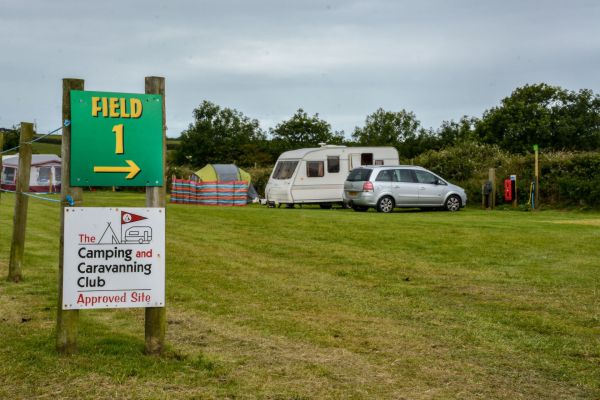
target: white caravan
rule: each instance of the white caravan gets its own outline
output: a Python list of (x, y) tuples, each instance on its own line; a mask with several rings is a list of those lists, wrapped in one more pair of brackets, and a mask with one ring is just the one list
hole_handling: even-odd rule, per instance
[(322, 208), (330, 208), (333, 203), (342, 203), (344, 183), (349, 172), (354, 168), (365, 165), (399, 165), (399, 158), (397, 150), (393, 147), (352, 147), (322, 144), (320, 148), (305, 148), (284, 152), (279, 157), (267, 184), (265, 191), (266, 202), (271, 206), (279, 205), (310, 204), (320, 204)]

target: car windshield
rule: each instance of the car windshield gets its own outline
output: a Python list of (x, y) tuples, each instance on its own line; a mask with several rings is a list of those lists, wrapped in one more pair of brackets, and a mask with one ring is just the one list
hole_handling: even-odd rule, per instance
[(273, 175), (273, 179), (283, 180), (284, 179), (290, 179), (292, 176), (298, 164), (298, 161), (279, 161), (276, 166)]
[(347, 181), (368, 181), (372, 171), (372, 169), (362, 168), (358, 168), (351, 171), (347, 179)]

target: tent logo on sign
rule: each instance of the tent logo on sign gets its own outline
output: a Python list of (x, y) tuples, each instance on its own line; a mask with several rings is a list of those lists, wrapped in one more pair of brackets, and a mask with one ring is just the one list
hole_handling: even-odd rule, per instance
[[(136, 243), (143, 244), (150, 244), (152, 240), (152, 228), (144, 224), (136, 224), (140, 221), (146, 220), (148, 218), (130, 212), (122, 211), (121, 212), (120, 235), (117, 235), (111, 226), (111, 222), (107, 222), (106, 230), (101, 234), (97, 244), (105, 244), (109, 245), (116, 244), (132, 244)], [(135, 225), (129, 225), (133, 223)]]

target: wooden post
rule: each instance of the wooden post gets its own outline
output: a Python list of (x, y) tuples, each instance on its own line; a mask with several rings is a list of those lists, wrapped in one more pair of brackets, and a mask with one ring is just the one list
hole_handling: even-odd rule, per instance
[(490, 209), (494, 209), (496, 204), (496, 181), (495, 168), (490, 168), (489, 171), (488, 180), (493, 183), (492, 184), (492, 191), (490, 195), (490, 199), (489, 204)]
[[(165, 107), (165, 79), (162, 77), (152, 77), (145, 77), (145, 94), (158, 94), (162, 96), (162, 113), (163, 167), (163, 186), (159, 187), (147, 187), (146, 192), (146, 207), (166, 207), (166, 178), (165, 174), (166, 150), (166, 130)], [(163, 307), (151, 307), (145, 308), (145, 354), (158, 355), (162, 354), (165, 346), (166, 322), (166, 305)]]
[(28, 198), (26, 194), (29, 190), (30, 171), (32, 155), (31, 148), (31, 141), (33, 137), (33, 123), (21, 122), (19, 146), (19, 159), (15, 198), (15, 202), (13, 224), (13, 230), (10, 255), (8, 280), (14, 282), (19, 282), (22, 278), (22, 268), (25, 242), (26, 222), (27, 218)]
[[(71, 90), (84, 90), (84, 79), (63, 79), (62, 120), (64, 125), (63, 127), (61, 157), (62, 157), (62, 172), (60, 218), (59, 263), (58, 301), (57, 318), (57, 334), (56, 347), (58, 352), (62, 354), (73, 354), (77, 352), (78, 321), (79, 317), (79, 310), (63, 310), (62, 305), (63, 278), (64, 264), (63, 254), (64, 246), (64, 208), (70, 204), (67, 200), (67, 196), (71, 196), (76, 206), (81, 206), (83, 201), (82, 188), (70, 186), (71, 131), (70, 120), (71, 122), (71, 114), (70, 95)], [(69, 121), (69, 125), (63, 122)]]
[(3, 155), (1, 154), (3, 150), (4, 140), (4, 132), (0, 132), (0, 201), (1, 199), (2, 192), (1, 187), (3, 170), (2, 159)]
[(540, 206), (539, 193), (539, 150), (538, 144), (534, 145), (535, 159), (535, 185), (534, 206), (534, 210), (539, 210)]
[(485, 184), (486, 183), (482, 184), (481, 192), (482, 198), (482, 209), (484, 209), (486, 208), (485, 201)]

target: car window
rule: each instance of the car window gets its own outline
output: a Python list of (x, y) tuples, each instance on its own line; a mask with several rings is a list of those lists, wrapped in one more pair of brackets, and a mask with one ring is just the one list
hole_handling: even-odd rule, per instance
[(347, 179), (347, 181), (368, 181), (372, 171), (372, 169), (362, 168), (358, 168), (351, 171)]
[(437, 180), (437, 177), (430, 173), (426, 171), (419, 170), (415, 170), (416, 175), (418, 183), (431, 184), (435, 184)]
[(412, 171), (407, 169), (396, 169), (398, 170), (394, 170), (395, 174), (395, 181), (400, 182), (406, 182), (413, 183), (415, 182)]
[(392, 182), (394, 179), (394, 171), (392, 170), (383, 170), (379, 172), (377, 176), (376, 181), (383, 182)]

